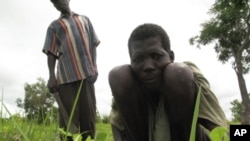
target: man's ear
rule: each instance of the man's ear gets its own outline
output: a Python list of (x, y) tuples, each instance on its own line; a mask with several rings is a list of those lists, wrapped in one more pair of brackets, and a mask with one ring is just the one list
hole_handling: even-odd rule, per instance
[(171, 49), (170, 54), (171, 63), (172, 62), (174, 62), (175, 56), (173, 51)]

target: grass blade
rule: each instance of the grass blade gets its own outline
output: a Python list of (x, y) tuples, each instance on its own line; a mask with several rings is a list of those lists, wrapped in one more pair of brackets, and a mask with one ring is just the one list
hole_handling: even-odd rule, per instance
[[(12, 120), (14, 123), (15, 126), (16, 124), (17, 129), (21, 134), (24, 138), (25, 140), (26, 141), (30, 141), (28, 137), (26, 135), (21, 129), (19, 125), (17, 123), (13, 117)], [(7, 108), (5, 104), (4, 104), (2, 100), (1, 101), (1, 102), (4, 108), (11, 118), (12, 116), (12, 115), (8, 109)]]
[(201, 91), (201, 87), (200, 85), (198, 92), (195, 105), (194, 113), (192, 123), (191, 132), (190, 136), (189, 141), (195, 141), (196, 135), (196, 130), (197, 122), (199, 113), (200, 101)]

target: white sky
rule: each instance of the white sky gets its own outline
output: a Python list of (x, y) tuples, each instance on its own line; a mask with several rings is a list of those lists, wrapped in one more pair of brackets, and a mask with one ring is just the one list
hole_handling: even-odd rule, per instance
[[(108, 82), (108, 72), (114, 67), (118, 65), (129, 63), (129, 59), (127, 47), (127, 41), (130, 34), (135, 27), (144, 23), (155, 23), (161, 25), (167, 32), (170, 37), (172, 48), (175, 52), (177, 62), (182, 61), (191, 61), (198, 65), (198, 66), (209, 81), (212, 89), (216, 95), (228, 119), (231, 119), (230, 102), (236, 99), (241, 100), (236, 74), (231, 67), (230, 63), (224, 65), (218, 62), (212, 45), (207, 46), (199, 50), (194, 46), (190, 46), (188, 40), (193, 36), (197, 35), (201, 29), (200, 24), (209, 18), (208, 11), (215, 0), (181, 0), (177, 1), (169, 0), (77, 0), (71, 0), (70, 4), (72, 11), (81, 14), (87, 15), (91, 21), (101, 42), (97, 50), (97, 60), (99, 72), (99, 76), (96, 85), (97, 108), (101, 114), (108, 115), (110, 111), (111, 99), (112, 97)], [(31, 84), (36, 82), (38, 77), (42, 77), (47, 81), (48, 77), (47, 60), (46, 56), (41, 52), (45, 39), (46, 31), (48, 26), (54, 19), (58, 18), (60, 14), (53, 6), (49, 0), (0, 0), (0, 86), (3, 96), (4, 102), (15, 107), (15, 100), (19, 97), (24, 99), (24, 85), (26, 82)], [(244, 76), (249, 91), (250, 74)]]

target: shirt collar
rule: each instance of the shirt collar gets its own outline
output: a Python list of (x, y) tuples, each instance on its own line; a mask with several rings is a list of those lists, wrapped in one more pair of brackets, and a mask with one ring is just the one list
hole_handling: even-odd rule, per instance
[[(71, 16), (78, 15), (80, 15), (72, 11), (71, 14)], [(63, 15), (62, 13), (59, 18), (61, 18), (65, 17), (64, 13)]]

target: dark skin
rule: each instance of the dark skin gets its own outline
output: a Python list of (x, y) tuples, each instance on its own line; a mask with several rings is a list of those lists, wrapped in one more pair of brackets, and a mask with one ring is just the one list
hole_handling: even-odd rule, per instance
[(160, 38), (158, 37), (151, 37), (144, 40), (134, 41), (131, 45), (131, 65), (127, 65), (119, 66), (111, 70), (109, 77), (110, 86), (119, 111), (124, 119), (128, 124), (127, 128), (136, 136), (134, 140), (148, 140), (148, 125), (147, 116), (148, 114), (145, 100), (144, 102), (145, 92), (149, 94), (150, 99), (152, 99), (154, 105), (157, 106), (159, 101), (159, 96), (164, 98), (165, 109), (168, 115), (171, 133), (171, 141), (188, 141), (190, 133), (195, 99), (194, 88), (194, 78), (193, 73), (184, 63), (173, 63), (174, 59), (173, 54), (168, 52), (164, 49)]
[(69, 0), (55, 0), (51, 2), (53, 3), (53, 4), (56, 9), (61, 12), (62, 15), (68, 16), (72, 15), (72, 13), (69, 6)]
[[(57, 58), (57, 57), (50, 53), (48, 53), (48, 59), (49, 77), (48, 83), (47, 85), (51, 93), (54, 93), (58, 91), (59, 86), (56, 79), (55, 70), (55, 66)], [(73, 15), (73, 14), (69, 6), (69, 0), (56, 0), (52, 1), (53, 4), (56, 9), (61, 12), (61, 17), (65, 17), (66, 18)], [(93, 52), (92, 59), (94, 64), (93, 64), (95, 69), (96, 75), (91, 77), (87, 78), (87, 80), (93, 83), (97, 80), (98, 74), (98, 72), (96, 62), (96, 48), (93, 48)]]

